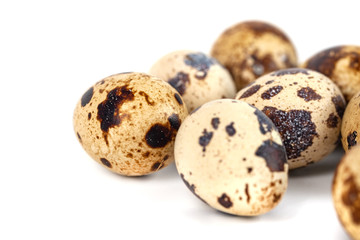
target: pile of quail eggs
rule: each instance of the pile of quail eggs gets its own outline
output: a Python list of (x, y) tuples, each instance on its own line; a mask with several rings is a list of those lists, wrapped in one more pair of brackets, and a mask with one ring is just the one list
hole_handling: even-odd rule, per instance
[(341, 223), (354, 239), (360, 239), (360, 147), (356, 146), (360, 136), (360, 46), (338, 46), (321, 51), (299, 65), (295, 48), (288, 37), (280, 29), (267, 23), (258, 21), (248, 21), (234, 25), (223, 32), (214, 43), (210, 55), (201, 52), (185, 50), (174, 51), (160, 58), (147, 73), (126, 72), (109, 76), (91, 86), (83, 95), (76, 106), (73, 118), (75, 134), (85, 151), (96, 161), (106, 168), (118, 174), (129, 176), (140, 176), (159, 171), (174, 161), (180, 177), (193, 194), (208, 205), (223, 212), (243, 216), (251, 216), (263, 214), (274, 208), (282, 198), (287, 188), (289, 170), (294, 169), (318, 162), (333, 151), (341, 140), (345, 153), (337, 168), (333, 180), (333, 201)]

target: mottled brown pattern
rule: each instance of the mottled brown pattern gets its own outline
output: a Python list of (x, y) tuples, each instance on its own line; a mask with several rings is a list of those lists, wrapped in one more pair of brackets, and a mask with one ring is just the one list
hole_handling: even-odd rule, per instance
[(331, 113), (326, 121), (327, 127), (330, 128), (336, 128), (339, 122), (339, 118), (333, 113)]
[(283, 87), (281, 86), (275, 86), (273, 87), (272, 87), (267, 90), (261, 94), (261, 98), (265, 100), (269, 100), (270, 99), (274, 96), (275, 96), (283, 90)]
[(172, 78), (168, 80), (168, 83), (180, 93), (180, 95), (184, 95), (184, 94), (186, 90), (187, 85), (190, 83), (190, 79), (188, 74), (183, 72), (179, 72)]
[(303, 110), (296, 110), (284, 111), (277, 109), (273, 107), (266, 106), (262, 111), (270, 118), (277, 128), (281, 136), (286, 149), (288, 159), (292, 159), (296, 158), (300, 156), (302, 152), (312, 145), (314, 137), (319, 135), (316, 131), (316, 125), (312, 122), (311, 117), (311, 112)]
[(345, 110), (346, 104), (346, 103), (342, 96), (338, 95), (334, 97), (332, 97), (332, 101), (335, 107), (336, 111), (337, 112), (339, 117), (342, 118)]
[(320, 100), (322, 98), (321, 95), (317, 94), (316, 91), (309, 87), (304, 87), (297, 91), (297, 96), (304, 99), (307, 102), (316, 100)]
[(352, 149), (350, 148), (354, 146), (357, 145), (357, 140), (356, 142), (357, 135), (357, 131), (352, 131), (354, 132), (349, 133), (347, 137), (348, 149)]
[(243, 93), (240, 97), (240, 99), (249, 97), (256, 93), (259, 89), (260, 89), (261, 85), (254, 85), (252, 86)]

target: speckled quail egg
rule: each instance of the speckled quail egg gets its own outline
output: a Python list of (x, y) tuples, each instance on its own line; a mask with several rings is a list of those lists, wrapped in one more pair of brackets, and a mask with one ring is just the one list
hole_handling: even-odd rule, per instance
[(338, 217), (340, 221), (350, 236), (355, 240), (360, 240), (360, 146), (356, 146), (346, 153), (346, 154), (339, 163), (334, 175), (332, 191), (333, 201)]
[(307, 164), (317, 162), (334, 150), (338, 143), (342, 117), (345, 107), (345, 101), (339, 89), (332, 81), (322, 74), (311, 70), (296, 68), (290, 68), (276, 71), (263, 76), (258, 79), (251, 85), (238, 92), (236, 99), (243, 100), (257, 107), (271, 119), (279, 131), (286, 149), (290, 169), (306, 166)]
[(203, 53), (189, 50), (179, 50), (168, 54), (159, 59), (152, 67), (149, 72), (149, 73), (158, 77), (166, 81), (176, 89), (182, 96), (189, 112), (190, 112), (203, 104), (212, 100), (223, 98), (234, 98), (236, 91), (235, 85), (229, 72), (213, 58)]
[(342, 143), (344, 150), (347, 151), (358, 143), (360, 140), (359, 136), (360, 132), (360, 92), (358, 92), (358, 93), (354, 95), (347, 105), (343, 118), (342, 123), (341, 129)]
[(285, 149), (281, 141), (281, 137), (272, 123), (261, 111), (242, 101), (227, 99), (221, 99), (206, 103), (187, 117), (181, 126), (175, 141), (175, 161), (178, 172), (185, 184), (195, 196), (215, 209), (232, 214), (244, 216), (250, 216), (264, 214), (276, 206), (286, 191), (288, 178), (288, 167)]
[(212, 47), (211, 54), (214, 57), (229, 70), (236, 84), (238, 91), (259, 77), (265, 74), (279, 69), (297, 67), (297, 59), (295, 47), (283, 31), (272, 25), (261, 21), (246, 21), (235, 25), (229, 28), (220, 35)]
[(77, 104), (73, 116), (74, 129), (79, 141), (87, 153), (95, 160), (108, 169), (121, 175), (136, 176), (152, 173), (166, 166), (173, 161), (173, 152), (175, 136), (181, 123), (187, 115), (187, 109), (180, 95), (168, 84), (160, 79), (143, 73), (123, 73), (110, 76), (100, 81), (88, 89)]
[(306, 61), (303, 65), (303, 67), (317, 71), (322, 73), (328, 77), (335, 82), (342, 92), (346, 100), (349, 102), (353, 95), (360, 91), (360, 47), (358, 46), (343, 45), (329, 48), (319, 52)]

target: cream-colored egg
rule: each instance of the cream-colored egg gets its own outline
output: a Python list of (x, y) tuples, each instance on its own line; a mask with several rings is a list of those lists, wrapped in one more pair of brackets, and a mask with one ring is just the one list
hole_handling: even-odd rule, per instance
[(258, 108), (270, 118), (278, 129), (280, 133), (286, 149), (290, 169), (301, 167), (318, 161), (333, 151), (338, 143), (342, 117), (345, 107), (345, 101), (338, 87), (329, 79), (325, 76), (317, 72), (311, 70), (298, 68), (292, 68), (277, 71), (270, 73), (259, 78), (251, 85), (243, 89), (237, 93), (236, 99), (242, 100), (253, 105)]
[(358, 92), (358, 93), (354, 95), (347, 105), (343, 118), (342, 123), (341, 129), (342, 143), (344, 150), (346, 151), (350, 150), (353, 146), (357, 145), (360, 140), (360, 135), (359, 137), (360, 131), (360, 92)]
[(235, 85), (229, 72), (213, 58), (203, 53), (194, 51), (184, 50), (179, 50), (168, 54), (159, 59), (152, 67), (149, 72), (149, 73), (158, 77), (166, 81), (176, 89), (182, 96), (190, 113), (192, 111), (203, 104), (212, 100), (224, 98), (234, 98), (236, 91)]
[(331, 79), (339, 87), (343, 94), (346, 100), (349, 101), (356, 93), (360, 91), (360, 46), (343, 45), (329, 48), (321, 51), (310, 58), (303, 64), (303, 67), (317, 71), (325, 75)]
[(270, 24), (259, 21), (249, 21), (236, 24), (225, 31), (220, 35), (212, 47), (211, 54), (214, 57), (229, 70), (236, 84), (238, 91), (259, 77), (267, 73), (280, 69), (293, 67), (297, 67), (297, 58), (295, 48), (287, 36), (278, 28)]
[(346, 153), (346, 154), (340, 162), (335, 172), (333, 183), (332, 193), (334, 205), (338, 216), (340, 221), (344, 227), (351, 237), (355, 240), (360, 240), (360, 146), (356, 146)]
[(136, 176), (152, 173), (166, 166), (173, 161), (173, 151), (175, 136), (181, 123), (187, 115), (187, 110), (180, 95), (167, 83), (155, 77), (141, 73), (122, 73), (107, 77), (89, 88), (82, 97), (76, 106), (73, 117), (74, 129), (80, 143), (87, 153), (95, 160), (110, 170), (123, 175)]
[(181, 126), (175, 141), (175, 161), (178, 172), (187, 187), (200, 199), (212, 207), (221, 211), (237, 215), (250, 216), (263, 214), (274, 208), (279, 202), (286, 190), (288, 177), (288, 167), (285, 150), (279, 134), (270, 120), (259, 110), (244, 102), (230, 99), (213, 100), (203, 105), (187, 117)]

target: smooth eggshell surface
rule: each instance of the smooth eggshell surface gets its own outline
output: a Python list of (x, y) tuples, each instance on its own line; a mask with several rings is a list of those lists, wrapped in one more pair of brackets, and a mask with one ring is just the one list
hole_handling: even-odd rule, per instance
[(273, 122), (279, 131), (287, 151), (288, 162), (291, 169), (301, 167), (318, 161), (333, 151), (338, 143), (342, 117), (345, 109), (345, 101), (338, 87), (329, 79), (325, 76), (312, 70), (297, 68), (292, 68), (277, 71), (270, 73), (259, 78), (251, 85), (238, 92), (236, 99), (242, 100), (255, 106), (267, 115)]
[(356, 93), (347, 105), (343, 118), (342, 123), (341, 129), (342, 143), (343, 147), (346, 152), (358, 143), (360, 140), (359, 136), (360, 132), (360, 92)]
[(285, 150), (279, 134), (270, 120), (262, 112), (242, 101), (224, 99), (209, 102), (205, 104), (186, 118), (180, 128), (175, 141), (175, 161), (177, 169), (186, 186), (200, 199), (215, 209), (232, 214), (247, 216), (258, 215), (268, 212), (276, 206), (286, 191), (288, 176), (288, 167)]
[(248, 21), (234, 25), (222, 33), (218, 38), (212, 47), (211, 54), (214, 57), (229, 70), (236, 84), (237, 90), (241, 89), (259, 77), (267, 73), (280, 69), (293, 67), (297, 67), (297, 58), (295, 48), (284, 32), (272, 25), (264, 22), (256, 21)]
[(141, 73), (123, 73), (110, 76), (98, 82), (87, 90), (76, 106), (73, 117), (74, 129), (79, 141), (88, 154), (95, 160), (110, 170), (123, 175), (134, 176), (149, 174), (163, 168), (173, 161), (173, 149), (175, 136), (180, 125), (187, 115), (187, 109), (181, 97), (169, 84), (155, 77)]
[(166, 81), (176, 89), (182, 96), (190, 112), (203, 104), (212, 100), (224, 98), (234, 98), (236, 91), (235, 85), (229, 72), (213, 58), (203, 53), (186, 50), (181, 50), (179, 51), (175, 51), (164, 56), (155, 63), (150, 70), (149, 73), (158, 77)]
[(344, 227), (351, 237), (355, 240), (360, 240), (360, 146), (356, 146), (348, 152), (346, 154), (340, 162), (335, 172), (333, 183), (332, 193), (334, 205), (338, 216), (340, 221)]
[(343, 45), (329, 48), (319, 52), (307, 60), (303, 65), (303, 67), (317, 71), (325, 75), (335, 82), (342, 92), (346, 100), (349, 102), (353, 95), (360, 91), (360, 46)]

